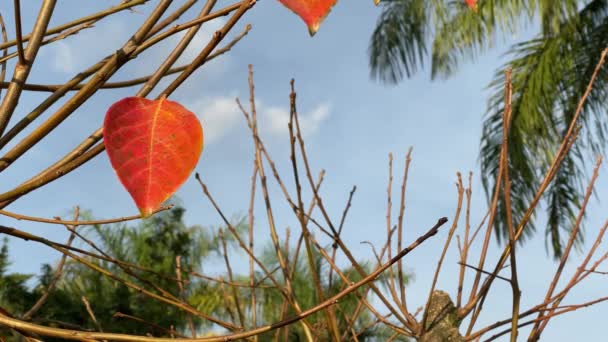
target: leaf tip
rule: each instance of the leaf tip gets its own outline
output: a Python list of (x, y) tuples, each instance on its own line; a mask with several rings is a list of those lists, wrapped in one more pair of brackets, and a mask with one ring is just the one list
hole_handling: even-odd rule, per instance
[(139, 208), (140, 212), (140, 215), (142, 219), (145, 219), (150, 217), (154, 212), (155, 211), (148, 207), (144, 208)]
[(314, 36), (317, 32), (320, 26), (319, 22), (314, 24), (308, 25), (308, 30), (311, 37), (315, 37)]

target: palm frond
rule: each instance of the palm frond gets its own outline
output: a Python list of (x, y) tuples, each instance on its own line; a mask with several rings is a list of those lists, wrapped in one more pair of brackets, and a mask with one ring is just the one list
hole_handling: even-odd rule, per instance
[(446, 78), (452, 75), (457, 68), (461, 60), (474, 60), (479, 54), (492, 46), (499, 31), (504, 36), (515, 33), (522, 25), (522, 20), (526, 23), (531, 21), (533, 12), (527, 6), (529, 1), (519, 0), (502, 0), (498, 1), (480, 1), (477, 12), (472, 11), (463, 5), (461, 1), (457, 1), (450, 6), (450, 15), (448, 20), (437, 23), (436, 34), (433, 41), (432, 58), (432, 69), (431, 74), (432, 78), (440, 77)]
[[(564, 245), (568, 238), (576, 220), (577, 214), (580, 208), (580, 190), (581, 186), (580, 182), (582, 173), (573, 157), (570, 153), (564, 160), (553, 181), (547, 190), (544, 195), (547, 202), (547, 213), (548, 219), (546, 233), (546, 245), (550, 245), (550, 251), (556, 259), (559, 259), (562, 255)], [(575, 241), (579, 246), (583, 240), (582, 230), (577, 236)], [(566, 232), (564, 237), (561, 232)]]
[[(512, 67), (513, 73), (513, 110), (511, 128), (509, 135), (509, 170), (513, 184), (512, 191), (514, 220), (522, 216), (537, 188), (538, 183), (550, 164), (556, 150), (572, 120), (576, 107), (594, 68), (602, 49), (608, 45), (608, 20), (606, 16), (607, 0), (597, 0), (590, 3), (575, 17), (563, 22), (559, 30), (551, 36), (544, 36), (514, 45), (509, 54), (515, 57), (502, 68)], [(586, 144), (599, 151), (605, 144), (606, 126), (605, 114), (608, 74), (604, 69), (596, 81), (595, 87), (584, 106), (580, 121), (587, 134), (587, 144), (577, 143), (562, 166), (546, 194), (549, 218), (547, 232), (555, 257), (560, 255), (563, 242), (559, 232), (572, 226), (574, 214), (580, 203), (577, 194), (582, 193), (582, 181), (584, 174), (578, 167), (584, 167), (582, 153)], [(493, 191), (499, 163), (502, 128), (500, 121), (504, 106), (502, 90), (504, 76), (501, 69), (490, 86), (493, 92), (488, 105), (481, 145), (481, 165), (486, 193)], [(497, 218), (497, 234), (504, 239), (507, 235), (504, 212), (500, 212)], [(535, 229), (531, 222), (526, 229), (528, 235)], [(499, 209), (504, 209), (501, 202)]]
[(395, 83), (414, 74), (418, 68), (423, 66), (427, 51), (427, 41), (429, 37), (430, 24), (428, 16), (428, 5), (426, 0), (385, 0), (381, 2), (383, 8), (372, 37), (368, 51), (370, 56), (370, 67), (372, 77), (388, 83)]

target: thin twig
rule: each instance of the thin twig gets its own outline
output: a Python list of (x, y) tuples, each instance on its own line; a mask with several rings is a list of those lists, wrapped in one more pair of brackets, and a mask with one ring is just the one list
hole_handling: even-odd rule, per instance
[[(398, 250), (401, 250), (403, 242), (403, 223), (404, 215), (406, 204), (405, 199), (407, 182), (411, 160), (411, 154), (414, 147), (410, 147), (407, 152), (404, 171), (401, 188), (400, 208), (399, 210), (397, 235), (397, 246)], [(402, 262), (401, 260), (397, 263), (401, 302), (401, 306), (403, 306), (403, 310), (405, 317), (412, 322), (416, 321), (409, 314), (407, 307), (405, 287), (404, 279), (403, 266)]]
[(99, 332), (103, 332), (103, 330), (100, 324), (97, 320), (95, 315), (91, 307), (89, 302), (85, 296), (83, 295), (81, 298), (82, 301), (85, 306), (86, 310)]
[[(114, 54), (106, 60), (102, 67), (93, 75), (85, 87), (80, 90), (68, 101), (67, 101), (43, 123), (35, 129), (15, 146), (4, 155), (0, 160), (0, 171), (2, 171), (23, 154), (45, 137), (58, 126), (97, 91), (98, 87), (104, 83), (122, 66), (128, 62), (130, 56), (134, 53), (136, 49), (144, 40), (147, 34), (152, 28), (172, 2), (168, 0), (162, 0), (153, 11), (148, 18), (128, 41)], [(0, 113), (3, 113), (4, 107), (11, 105), (10, 98), (7, 93), (5, 100), (0, 107)], [(32, 39), (25, 54), (29, 63), (34, 59), (29, 56), (30, 47), (34, 46), (35, 40)], [(14, 91), (16, 95), (20, 94), (22, 88), (20, 87)], [(0, 132), (3, 132), (2, 125), (2, 117), (0, 117)], [(54, 0), (46, 0), (54, 5)], [(12, 91), (10, 86), (8, 92)], [(25, 73), (23, 77), (28, 76)], [(25, 82), (24, 78), (21, 83)]]
[[(389, 172), (387, 186), (387, 203), (386, 226), (387, 237), (386, 244), (388, 247), (387, 251), (388, 259), (392, 258), (392, 231), (391, 227), (392, 225), (391, 221), (392, 217), (392, 193), (393, 171), (393, 154), (389, 152), (388, 171)], [(408, 321), (411, 325), (411, 320), (407, 318), (408, 315), (406, 307), (402, 304), (397, 293), (395, 281), (395, 277), (393, 268), (388, 268), (388, 277), (386, 286), (394, 301)]]
[(53, 12), (57, 0), (44, 0), (42, 4), (32, 32), (32, 38), (23, 54), (23, 58), (16, 64), (11, 82), (7, 90), (7, 92), (0, 106), (0, 137), (3, 135), (15, 109), (22, 91), (22, 84), (26, 82), (39, 49), (43, 37)]
[[(145, 3), (150, 0), (130, 0), (91, 15), (85, 16), (71, 22), (54, 27), (49, 29), (45, 31), (44, 35), (49, 35), (56, 34), (73, 27), (93, 20), (97, 20), (123, 10), (129, 9), (135, 6)], [(0, 49), (5, 49), (16, 45), (18, 41), (14, 40), (10, 40), (0, 44)], [(22, 37), (22, 41), (25, 42), (29, 41), (32, 37), (33, 34), (27, 34)]]
[(466, 210), (465, 229), (464, 242), (461, 249), (460, 258), (460, 263), (459, 278), (457, 292), (457, 299), (456, 308), (461, 308), (462, 298), (462, 294), (464, 281), (465, 271), (465, 266), (467, 263), (468, 255), (470, 244), (469, 240), (470, 228), (470, 215), (472, 192), (472, 172), (469, 172), (469, 181), (468, 186), (465, 190), (466, 200)]
[[(4, 210), (0, 210), (0, 215), (2, 215), (13, 218), (17, 220), (20, 220), (44, 223), (60, 225), (80, 226), (89, 225), (97, 225), (110, 224), (129, 221), (138, 219), (142, 218), (141, 214), (110, 219), (93, 220), (85, 221), (71, 220), (73, 221), (66, 221), (59, 219), (50, 219), (19, 214)], [(169, 210), (173, 208), (173, 205), (167, 205), (159, 208), (153, 211), (152, 214), (155, 214), (159, 212)]]
[[(517, 241), (523, 232), (524, 227), (525, 227), (544, 192), (556, 173), (559, 166), (571, 147), (578, 135), (578, 126), (577, 122), (586, 101), (592, 89), (596, 79), (608, 53), (608, 47), (602, 51), (602, 52), (593, 74), (582, 97), (579, 102), (567, 132), (557, 152), (551, 165), (533, 199), (516, 230), (515, 239)], [(466, 306), (459, 313), (460, 318), (466, 316), (486, 295), (493, 281), (494, 277), (488, 277), (485, 281), (478, 293), (471, 293), (472, 298)], [(510, 246), (507, 244), (495, 268), (495, 273), (502, 268), (507, 259), (510, 252)]]
[[(254, 249), (254, 210), (257, 175), (258, 170), (257, 165), (254, 160), (253, 174), (251, 180), (250, 201), (248, 214), (249, 222), (248, 233), (249, 249), (253, 251)], [(251, 328), (257, 328), (257, 317), (256, 294), (256, 288), (253, 286), (255, 282), (254, 259), (250, 255), (249, 260), (249, 284), (251, 288), (250, 294), (251, 308), (250, 307), (251, 315)], [(258, 340), (258, 336), (254, 336), (254, 342)]]
[[(205, 59), (205, 63), (206, 63), (228, 52), (243, 38), (249, 33), (252, 27), (251, 25), (246, 25), (242, 31), (223, 47), (216, 50)], [(114, 82), (107, 82), (98, 88), (102, 89), (113, 89), (131, 87), (147, 82), (153, 75), (149, 75), (127, 80)], [(65, 85), (53, 84), (43, 84), (27, 83), (23, 85), (23, 90), (43, 92), (54, 92)], [(190, 63), (167, 70), (163, 75), (163, 77), (184, 71), (190, 64)], [(68, 91), (74, 91), (82, 89), (84, 85), (80, 83), (69, 87)], [(7, 88), (10, 83), (8, 82), (0, 82), (0, 89)]]
[[(437, 234), (440, 227), (448, 221), (446, 217), (440, 219), (431, 229), (417, 239), (411, 244), (386, 263), (362, 279), (348, 286), (337, 294), (329, 298), (324, 302), (304, 311), (300, 314), (291, 317), (283, 321), (261, 327), (244, 332), (221, 336), (216, 336), (207, 338), (189, 339), (186, 341), (196, 342), (209, 342), (232, 341), (252, 336), (273, 330), (296, 322), (337, 303), (342, 298), (355, 291), (359, 288), (376, 280), (379, 275), (394, 264), (401, 258), (408, 254), (428, 239)], [(165, 342), (180, 342), (185, 340), (181, 339), (167, 338), (156, 338), (144, 336), (140, 336), (91, 332), (83, 332), (74, 330), (53, 328), (41, 326), (5, 316), (0, 314), (0, 324), (17, 329), (23, 329), (46, 336), (57, 337), (74, 340), (85, 338), (94, 339), (104, 339), (120, 341)]]
[(196, 172), (195, 177), (199, 183), (206, 197), (208, 198), (212, 205), (220, 216), (230, 232), (237, 241), (241, 249), (242, 249), (248, 254), (251, 259), (252, 257), (258, 266), (276, 287), (283, 296), (292, 306), (294, 310), (298, 310), (299, 306), (295, 304), (291, 295), (283, 285), (282, 287), (277, 280), (261, 261), (254, 255), (253, 251), (249, 249), (234, 227), (226, 217), (212, 196), (207, 187), (202, 181), (199, 174)]
[[(225, 263), (229, 281), (234, 282), (232, 268), (228, 257), (227, 246), (222, 229), (221, 228), (218, 232), (222, 247), (222, 252)], [(244, 315), (241, 308), (237, 288), (235, 287), (231, 287), (234, 303), (239, 321), (240, 326), (243, 327), (244, 325)]]
[(143, 323), (163, 333), (172, 333), (179, 337), (183, 338), (187, 338), (186, 336), (179, 333), (175, 331), (171, 331), (171, 330), (160, 326), (154, 323), (150, 322), (148, 322), (138, 317), (137, 317), (119, 312), (117, 312), (112, 315), (113, 318), (124, 318), (132, 320), (138, 322)]
[[(365, 271), (354, 257), (348, 248), (343, 242), (342, 239), (337, 238), (337, 231), (328, 214), (321, 197), (314, 187), (314, 182), (309, 164), (299, 123), (298, 116), (295, 116), (296, 130), (297, 134), (296, 135), (299, 145), (302, 159), (305, 169), (307, 178), (310, 186), (313, 191), (318, 206), (325, 221), (329, 227), (332, 235), (330, 235), (338, 245), (358, 273), (363, 277), (367, 275)], [(369, 285), (373, 291), (394, 316), (397, 319), (405, 326), (412, 328), (412, 324), (405, 319), (401, 315), (393, 306), (375, 284), (371, 283)], [(321, 228), (323, 228), (314, 221), (311, 218), (311, 222)]]
[[(181, 256), (177, 255), (175, 259), (176, 265), (176, 273), (177, 283), (180, 295), (182, 301), (186, 302), (186, 295), (184, 286), (184, 282), (182, 279), (181, 260)], [(188, 325), (191, 331), (192, 338), (196, 338), (196, 331), (193, 320), (191, 315), (187, 315), (186, 320), (187, 318)]]
[[(290, 118), (288, 123), (290, 143), (290, 156), (296, 189), (298, 205), (297, 216), (301, 227), (307, 254), (308, 263), (312, 276), (318, 303), (324, 301), (325, 297), (317, 269), (310, 240), (310, 233), (307, 227), (307, 221), (303, 215), (304, 211), (301, 188), (297, 166), (295, 147), (296, 140), (293, 127), (294, 119), (297, 115), (296, 102), (296, 95), (293, 78), (290, 83), (291, 88), (290, 99)], [(331, 307), (324, 311), (327, 326), (331, 333), (331, 336), (334, 342), (338, 342), (340, 337), (336, 318), (333, 310)], [(338, 231), (338, 239), (340, 232)]]
[(509, 175), (508, 156), (508, 138), (511, 118), (512, 104), (512, 86), (511, 77), (512, 71), (509, 67), (505, 73), (505, 108), (503, 112), (503, 140), (502, 145), (504, 149), (504, 153), (500, 153), (502, 158), (500, 162), (503, 163), (502, 169), (504, 173), (504, 195), (506, 212), (507, 226), (509, 236), (511, 272), (512, 304), (512, 323), (510, 341), (517, 342), (519, 314), (521, 297), (521, 293), (518, 280), (516, 257), (516, 249), (515, 232), (513, 224), (511, 200), (511, 184)]
[[(254, 145), (256, 146), (255, 155), (261, 186), (263, 193), (264, 201), (271, 239), (280, 266), (283, 273), (285, 284), (285, 290), (290, 297), (295, 310), (298, 314), (302, 311), (293, 291), (288, 265), (285, 260), (279, 244), (279, 240), (277, 232), (271, 203), (269, 195), (266, 176), (258, 141), (254, 136), (258, 136), (257, 125), (257, 114), (255, 102), (255, 87), (253, 77), (253, 67), (249, 64), (249, 75), (248, 80), (249, 86), (251, 118), (253, 127)], [(306, 321), (302, 321), (302, 325), (308, 341), (312, 342), (314, 339), (312, 335), (311, 328)]]
[(488, 275), (496, 277), (498, 279), (504, 280), (505, 281), (509, 283), (511, 283), (511, 279), (498, 275), (496, 275), (491, 272), (486, 271), (482, 269), (478, 269), (478, 268), (472, 265), (467, 264), (460, 262), (457, 263), (463, 267), (465, 267), (470, 268), (478, 272)]
[[(4, 41), (4, 42), (8, 41), (8, 37), (4, 20), (1, 14), (0, 15), (0, 26), (2, 33), (2, 37)], [(0, 83), (4, 83), (6, 75), (6, 62), (5, 60), (2, 64), (0, 74)], [(6, 57), (8, 52), (7, 48), (3, 48), (3, 57)], [(0, 99), (2, 99), (2, 90), (0, 87)], [(9, 84), (11, 83), (7, 83), (7, 87)]]
[(459, 219), (462, 206), (464, 189), (460, 173), (457, 173), (458, 180), (456, 184), (457, 187), (458, 197), (456, 210), (452, 224), (450, 229), (440, 257), (436, 267), (433, 279), (423, 314), (422, 322), (421, 322), (419, 335), (424, 337), (427, 327), (427, 322), (429, 311), (429, 309), (441, 269), (443, 262), (453, 236), (458, 224)]
[(21, 15), (20, 4), (20, 0), (14, 0), (13, 3), (14, 3), (15, 27), (16, 43), (18, 51), (19, 64), (26, 65), (27, 62), (24, 53), (22, 35)]
[(71, 252), (68, 250), (75, 250), (81, 253), (90, 254), (85, 251), (48, 240), (29, 233), (24, 232), (13, 228), (0, 225), (0, 233), (16, 237), (28, 241), (32, 241), (44, 244), (56, 250), (61, 253), (66, 255), (79, 262), (91, 269), (100, 273), (107, 277), (124, 285), (149, 297), (174, 306), (186, 312), (189, 312), (197, 316), (210, 321), (230, 330), (240, 330), (235, 325), (220, 320), (198, 311), (185, 303), (159, 295), (153, 292), (149, 291), (138, 285), (132, 283), (116, 275), (94, 263)]
[[(41, 296), (36, 302), (22, 317), (25, 320), (30, 320), (44, 304), (48, 299), (51, 292), (55, 287), (61, 276), (66, 262), (67, 257), (66, 254), (62, 255), (51, 280)], [(76, 232), (72, 232), (69, 237), (66, 243), (67, 246), (71, 246), (72, 243), (76, 236)], [(77, 221), (80, 215), (80, 210), (78, 206), (74, 210), (74, 221)], [(74, 224), (69, 227), (69, 224), (66, 224), (66, 228), (71, 229), (75, 229)]]
[[(598, 156), (593, 174), (588, 186), (582, 203), (573, 228), (572, 229), (569, 239), (563, 253), (558, 267), (550, 284), (545, 297), (545, 303), (551, 298), (559, 280), (578, 234), (582, 220), (584, 216), (586, 207), (593, 192), (593, 188), (599, 174), (599, 170), (602, 160), (601, 156)], [(535, 324), (529, 336), (530, 341), (535, 341), (539, 339), (542, 332), (550, 320), (543, 320), (545, 321), (535, 323)], [(561, 298), (555, 301), (551, 310), (549, 310), (547, 314), (551, 314), (556, 306), (557, 307), (563, 298), (562, 296)], [(539, 314), (539, 318), (547, 313), (543, 312)]]

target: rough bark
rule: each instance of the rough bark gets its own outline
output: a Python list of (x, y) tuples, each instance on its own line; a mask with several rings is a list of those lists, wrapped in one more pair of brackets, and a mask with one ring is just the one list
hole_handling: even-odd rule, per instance
[(428, 308), (426, 324), (425, 325), (425, 333), (417, 340), (420, 342), (464, 342), (464, 338), (461, 336), (458, 328), (460, 323), (458, 320), (456, 307), (446, 292), (436, 290), (431, 297), (431, 302)]

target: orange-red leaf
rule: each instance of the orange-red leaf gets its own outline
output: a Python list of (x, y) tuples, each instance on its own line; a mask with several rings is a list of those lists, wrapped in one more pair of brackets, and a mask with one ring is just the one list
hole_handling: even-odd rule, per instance
[(323, 21), (337, 1), (338, 0), (278, 0), (284, 5), (298, 15), (305, 22), (308, 27), (310, 35), (312, 36), (317, 32), (322, 21)]
[(186, 180), (196, 166), (203, 148), (203, 133), (201, 125), (196, 116), (178, 103), (164, 99), (152, 100), (136, 97), (128, 97), (115, 103), (108, 109), (104, 122), (104, 141), (110, 161), (121, 182), (131, 195), (143, 216), (148, 216), (173, 194)]
[(477, 11), (477, 0), (465, 0), (465, 2), (468, 7), (474, 11)]

